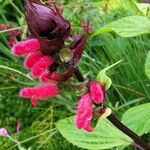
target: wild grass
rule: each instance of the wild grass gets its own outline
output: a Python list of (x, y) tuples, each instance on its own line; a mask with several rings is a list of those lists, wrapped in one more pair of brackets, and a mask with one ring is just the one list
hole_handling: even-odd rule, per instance
[[(63, 150), (79, 149), (70, 144), (66, 140), (62, 138), (55, 127), (55, 123), (60, 119), (73, 115), (74, 113), (77, 101), (74, 93), (68, 90), (63, 94), (49, 101), (41, 101), (38, 107), (32, 107), (28, 101), (21, 99), (18, 95), (19, 89), (26, 86), (36, 85), (38, 81), (35, 81), (28, 76), (27, 71), (22, 67), (23, 58), (16, 58), (11, 55), (10, 48), (8, 41), (9, 29), (4, 31), (0, 31), (0, 127), (4, 127), (8, 129), (9, 133), (14, 137), (19, 140), (25, 148), (32, 147), (32, 149), (54, 150), (65, 149)], [(93, 38), (89, 36), (82, 60), (79, 65), (79, 67), (85, 78), (94, 79), (101, 69), (118, 61), (123, 60), (122, 62), (108, 72), (109, 77), (111, 77), (113, 84), (106, 97), (106, 105), (112, 108), (114, 112), (120, 119), (124, 111), (133, 106), (150, 101), (150, 86), (148, 78), (145, 76), (144, 69), (145, 58), (150, 47), (149, 42), (149, 35), (144, 35), (133, 38), (122, 38), (112, 32), (111, 34), (103, 34), (97, 37)], [(130, 10), (118, 9), (120, 10), (114, 10), (110, 13), (104, 13), (103, 15), (99, 15), (99, 10), (96, 6), (96, 2), (92, 4), (92, 1), (83, 1), (79, 0), (76, 4), (72, 2), (65, 2), (65, 7), (64, 14), (68, 19), (72, 21), (73, 28), (76, 33), (81, 31), (80, 26), (80, 21), (83, 17), (87, 18), (92, 22), (93, 32), (105, 24), (122, 17), (131, 14)], [(22, 29), (24, 33), (22, 37), (26, 37), (26, 23), (23, 14), (24, 10), (23, 5), (23, 1), (17, 0), (15, 1), (9, 0), (7, 1), (0, 1), (0, 23), (11, 25), (13, 29), (17, 28)], [(4, 138), (0, 138), (0, 150), (13, 149), (17, 149), (16, 145)], [(15, 126), (17, 120), (20, 120), (22, 126), (19, 134), (16, 133)], [(148, 134), (145, 139), (148, 140)]]

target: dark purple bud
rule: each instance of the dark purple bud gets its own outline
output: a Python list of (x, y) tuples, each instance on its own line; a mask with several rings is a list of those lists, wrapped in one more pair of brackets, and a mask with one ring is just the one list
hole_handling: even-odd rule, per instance
[(86, 34), (84, 35), (78, 35), (73, 38), (73, 41), (69, 48), (74, 52), (74, 54), (73, 58), (69, 63), (73, 65), (74, 65), (79, 62), (82, 56), (83, 52), (86, 42), (87, 35)]
[(65, 40), (69, 37), (70, 33), (70, 25), (69, 21), (64, 19), (58, 11), (54, 11), (50, 6), (42, 4), (39, 0), (26, 0), (25, 6), (26, 10), (26, 17), (30, 33), (31, 33), (31, 35), (40, 40), (41, 46), (41, 50), (45, 52), (46, 51), (56, 51), (60, 50), (63, 46)]

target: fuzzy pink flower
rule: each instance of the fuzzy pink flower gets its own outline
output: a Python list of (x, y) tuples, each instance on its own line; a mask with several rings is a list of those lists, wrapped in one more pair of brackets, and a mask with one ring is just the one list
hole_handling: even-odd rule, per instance
[(31, 69), (31, 75), (34, 77), (39, 77), (47, 68), (51, 66), (53, 62), (53, 58), (50, 56), (44, 56), (44, 57), (40, 59), (40, 60), (35, 63)]
[(29, 87), (25, 88), (20, 91), (20, 96), (24, 98), (31, 98), (31, 101), (34, 106), (37, 105), (38, 101), (38, 99), (48, 99), (48, 98), (56, 96), (58, 93), (58, 86), (55, 84), (42, 84), (44, 85), (40, 85), (35, 87)]
[(101, 85), (96, 81), (92, 81), (90, 84), (90, 91), (91, 97), (94, 103), (99, 104), (103, 102), (104, 100), (105, 95), (104, 90), (102, 86), (103, 85)]
[(10, 136), (9, 135), (6, 129), (4, 128), (0, 128), (0, 136), (6, 137)]
[(21, 56), (35, 51), (39, 49), (40, 47), (39, 41), (36, 39), (27, 39), (29, 40), (22, 41), (15, 44), (14, 45), (12, 48), (12, 53), (17, 56)]
[(25, 68), (29, 69), (32, 68), (35, 63), (39, 60), (41, 60), (39, 59), (45, 56), (41, 53), (40, 49), (39, 51), (34, 51), (36, 52), (31, 53), (25, 58), (24, 63)]
[(41, 82), (49, 82), (51, 80), (57, 81), (59, 79), (59, 75), (57, 71), (51, 72), (47, 70), (41, 74), (40, 79)]
[(86, 94), (82, 96), (79, 102), (78, 107), (76, 113), (75, 123), (77, 128), (82, 129), (84, 129), (88, 131), (92, 131), (93, 129), (90, 124), (91, 124), (92, 116), (93, 118), (92, 111), (92, 102), (90, 94)]

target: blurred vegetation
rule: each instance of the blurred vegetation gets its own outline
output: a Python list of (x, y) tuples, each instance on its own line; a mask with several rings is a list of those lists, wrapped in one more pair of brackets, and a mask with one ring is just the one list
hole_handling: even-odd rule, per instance
[[(77, 101), (74, 93), (68, 90), (64, 93), (49, 101), (40, 101), (38, 107), (32, 107), (29, 101), (21, 99), (18, 94), (19, 90), (23, 87), (37, 84), (37, 81), (31, 80), (27, 74), (28, 72), (24, 69), (22, 64), (23, 60), (22, 58), (16, 58), (11, 55), (10, 48), (8, 41), (8, 37), (11, 33), (7, 31), (0, 31), (0, 127), (5, 127), (13, 137), (21, 141), (23, 146), (27, 148), (31, 147), (31, 149), (54, 150), (63, 149), (61, 150), (79, 149), (70, 144), (59, 134), (55, 127), (55, 122), (63, 118), (70, 116), (74, 113)], [(150, 83), (144, 72), (144, 66), (145, 60), (148, 50), (150, 50), (149, 35), (144, 35), (132, 38), (123, 38), (113, 33), (107, 34), (109, 33), (93, 38), (89, 35), (89, 39), (86, 46), (83, 57), (79, 65), (79, 67), (84, 76), (89, 78), (94, 79), (100, 70), (105, 67), (122, 59), (124, 61), (109, 71), (109, 76), (112, 78), (113, 84), (107, 95), (106, 101), (106, 105), (111, 107), (118, 117), (122, 116), (123, 112), (132, 106), (138, 105), (150, 101)], [(93, 30), (91, 34), (104, 25), (125, 16), (140, 15), (135, 6), (130, 5), (126, 5), (126, 7), (120, 3), (110, 3), (106, 0), (77, 0), (79, 1), (64, 0), (64, 16), (71, 22), (75, 33), (81, 33), (81, 19), (85, 18), (90, 21)], [(24, 33), (17, 39), (25, 38), (27, 33), (26, 24), (23, 14), (24, 13), (23, 0), (6, 0), (4, 1), (0, 0), (0, 23), (9, 25), (13, 28), (21, 29)], [(7, 139), (4, 138), (0, 138), (0, 150), (13, 149), (18, 149), (15, 145)], [(18, 119), (21, 123), (21, 129), (19, 133), (16, 133), (16, 123)], [(146, 141), (150, 140), (150, 135), (143, 135)]]

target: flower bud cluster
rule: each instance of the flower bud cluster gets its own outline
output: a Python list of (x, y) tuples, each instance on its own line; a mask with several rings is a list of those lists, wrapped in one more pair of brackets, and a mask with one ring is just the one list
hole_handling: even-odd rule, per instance
[(80, 100), (79, 101), (78, 107), (76, 113), (75, 123), (77, 128), (79, 129), (83, 129), (88, 131), (92, 131), (94, 129), (91, 126), (91, 121), (93, 117), (93, 111), (92, 113), (93, 105), (94, 103), (99, 104), (103, 103), (105, 95), (104, 87), (101, 85), (96, 81), (93, 81), (90, 83), (89, 92), (84, 94), (85, 95), (82, 95)]

